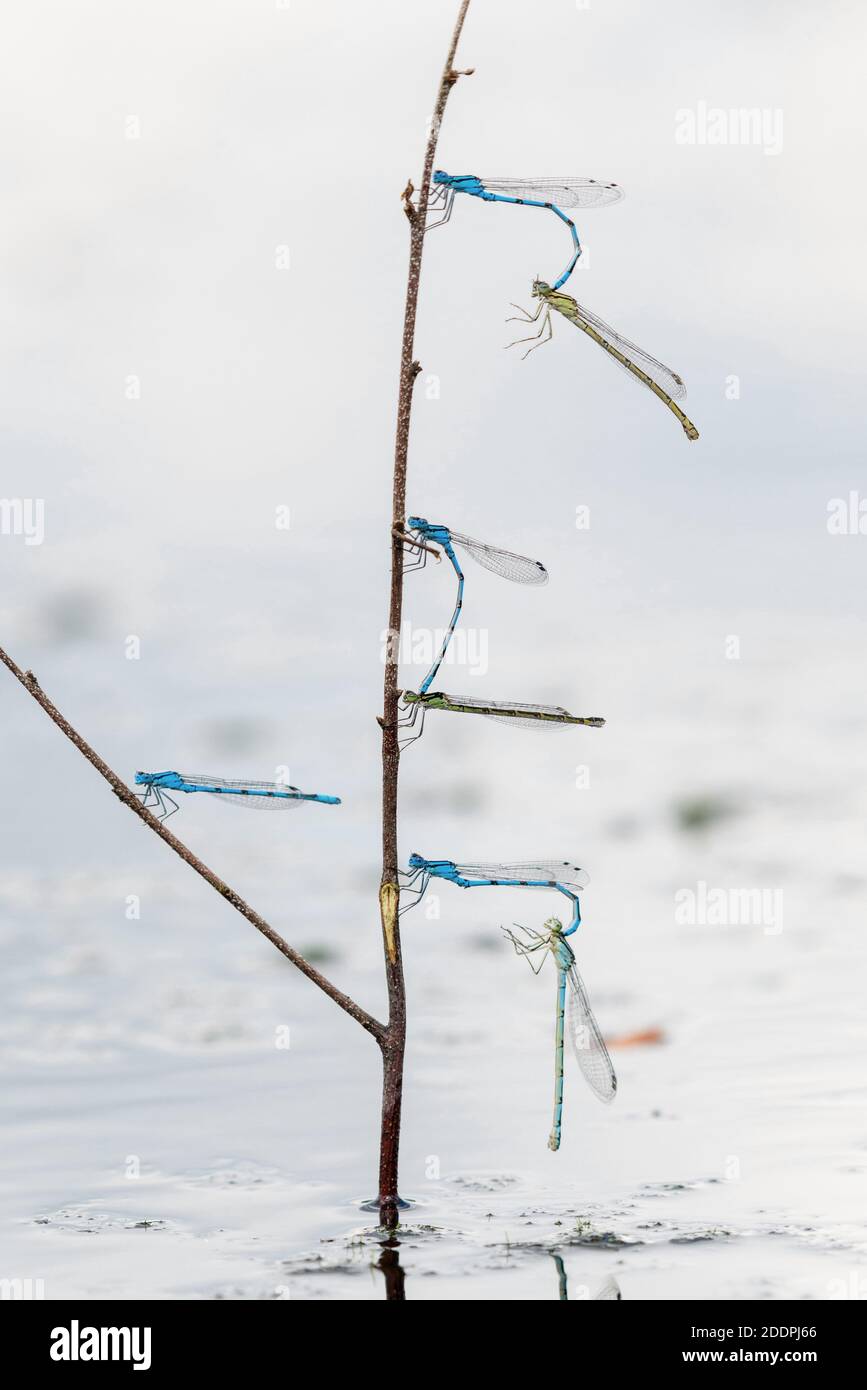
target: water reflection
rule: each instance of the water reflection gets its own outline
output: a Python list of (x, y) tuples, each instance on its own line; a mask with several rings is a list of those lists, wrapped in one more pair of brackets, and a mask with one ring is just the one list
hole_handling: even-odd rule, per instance
[[(385, 1288), (386, 1301), (406, 1301), (405, 1284), (405, 1271), (401, 1265), (399, 1255), (400, 1241), (393, 1237), (380, 1241), (381, 1255), (374, 1267), (383, 1273)], [(594, 1296), (594, 1301), (622, 1301), (622, 1294), (616, 1279), (611, 1275)], [(568, 1280), (562, 1256), (551, 1253), (557, 1272), (559, 1301), (569, 1301)], [(578, 1297), (582, 1299), (589, 1298), (589, 1290), (582, 1284)]]
[[(609, 1301), (622, 1300), (622, 1294), (616, 1279), (612, 1276), (606, 1280), (594, 1297), (594, 1301), (604, 1300)], [(563, 1260), (558, 1254), (552, 1254), (558, 1277), (558, 1295), (560, 1301), (569, 1301), (568, 1286), (568, 1280)], [(589, 1291), (582, 1285), (579, 1297), (589, 1297)]]
[(375, 1267), (382, 1271), (385, 1283), (385, 1296), (387, 1301), (405, 1301), (405, 1272), (399, 1262), (399, 1242), (392, 1237), (382, 1242), (380, 1258)]

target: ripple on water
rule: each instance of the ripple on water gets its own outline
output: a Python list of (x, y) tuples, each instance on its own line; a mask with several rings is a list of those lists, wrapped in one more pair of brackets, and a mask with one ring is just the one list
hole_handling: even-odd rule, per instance
[(464, 1191), (478, 1193), (493, 1193), (505, 1190), (518, 1184), (520, 1180), (518, 1176), (513, 1174), (493, 1173), (475, 1173), (471, 1175), (452, 1175), (445, 1179), (445, 1183)]
[(131, 1214), (94, 1209), (87, 1206), (67, 1206), (50, 1213), (34, 1218), (34, 1224), (60, 1231), (97, 1235), (113, 1232), (137, 1230), (182, 1232), (180, 1225), (166, 1219), (148, 1215), (136, 1216)]

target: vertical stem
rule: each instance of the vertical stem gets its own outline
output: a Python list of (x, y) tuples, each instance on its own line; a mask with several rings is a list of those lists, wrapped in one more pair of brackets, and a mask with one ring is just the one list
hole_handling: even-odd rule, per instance
[(402, 618), (403, 546), (394, 531), (403, 527), (405, 515), (407, 460), (414, 382), (422, 367), (413, 357), (416, 316), (429, 190), (439, 130), (448, 96), (458, 76), (453, 68), (456, 52), (470, 0), (462, 0), (437, 94), (426, 151), (416, 211), (407, 211), (410, 222), (409, 264), (400, 366), (393, 482), (393, 509), (390, 540), (392, 553), (390, 597), (382, 724), (382, 872), (380, 900), (390, 1018), (386, 1036), (381, 1043), (383, 1059), (383, 1095), (379, 1185), (380, 1219), (383, 1226), (394, 1227), (398, 1219), (398, 1166), (406, 1018), (406, 1004), (398, 912), (399, 899), (397, 827), (399, 760), (398, 735), (398, 672), (399, 640)]

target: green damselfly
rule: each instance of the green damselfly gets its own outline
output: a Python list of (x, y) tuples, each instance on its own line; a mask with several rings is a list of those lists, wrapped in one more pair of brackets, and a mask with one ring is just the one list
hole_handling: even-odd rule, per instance
[(420, 717), (418, 732), (408, 739), (401, 739), (402, 746), (420, 736), (423, 729), (425, 713), (429, 710), (435, 710), (480, 715), (514, 727), (531, 728), (561, 728), (571, 725), (582, 725), (597, 728), (604, 727), (606, 720), (600, 716), (575, 716), (564, 708), (540, 704), (453, 696), (443, 692), (419, 692), (401, 691), (403, 717), (399, 722), (402, 729), (414, 730)]
[(544, 282), (536, 279), (533, 284), (532, 296), (540, 301), (534, 315), (516, 305), (524, 317), (520, 320), (513, 316), (506, 322), (536, 323), (542, 314), (542, 323), (537, 333), (515, 341), (509, 347), (528, 342), (532, 344), (523, 355), (524, 359), (537, 347), (550, 340), (553, 333), (551, 315), (552, 309), (561, 314), (605, 350), (608, 355), (637, 381), (653, 392), (678, 419), (688, 439), (693, 442), (699, 438), (698, 429), (675, 402), (686, 396), (686, 386), (679, 375), (619, 333), (564, 292), (553, 289)]
[[(567, 1032), (574, 1055), (590, 1088), (601, 1101), (611, 1102), (616, 1094), (616, 1076), (600, 1030), (592, 1011), (587, 993), (576, 966), (574, 953), (565, 938), (563, 924), (557, 917), (546, 920), (542, 933), (522, 926), (520, 937), (508, 929), (504, 929), (518, 955), (525, 957), (535, 974), (539, 973), (548, 954), (553, 957), (557, 970), (555, 1041), (555, 1081), (553, 1123), (547, 1146), (554, 1152), (560, 1148), (564, 1083), (564, 1036)], [(530, 958), (539, 952), (538, 965)]]

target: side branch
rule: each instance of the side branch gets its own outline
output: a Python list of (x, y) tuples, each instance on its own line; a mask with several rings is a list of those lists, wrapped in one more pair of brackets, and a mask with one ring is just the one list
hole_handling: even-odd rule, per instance
[(116, 796), (180, 857), (263, 935), (300, 971), (351, 1017), (376, 1038), (381, 1047), (386, 1033), (385, 1027), (334, 985), (281, 937), (238, 893), (225, 883), (195, 855), (192, 851), (143, 806), (140, 800), (70, 724), (44, 692), (32, 671), (23, 672), (1, 647), (0, 659), (55, 724), (109, 784)]

